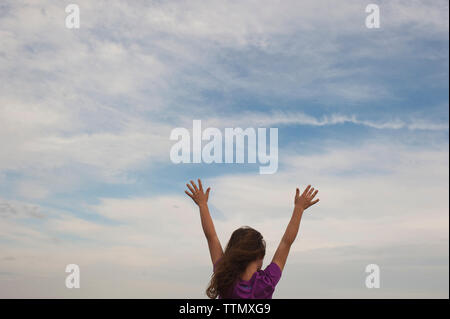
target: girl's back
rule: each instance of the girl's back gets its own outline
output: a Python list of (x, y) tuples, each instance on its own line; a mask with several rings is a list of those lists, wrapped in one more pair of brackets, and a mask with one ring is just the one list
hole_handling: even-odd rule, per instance
[(230, 295), (223, 296), (219, 296), (219, 298), (232, 299), (271, 299), (276, 286), (279, 281), (281, 277), (281, 270), (276, 263), (272, 262), (263, 270), (259, 270), (254, 273), (250, 280), (246, 280), (238, 279), (234, 286)]

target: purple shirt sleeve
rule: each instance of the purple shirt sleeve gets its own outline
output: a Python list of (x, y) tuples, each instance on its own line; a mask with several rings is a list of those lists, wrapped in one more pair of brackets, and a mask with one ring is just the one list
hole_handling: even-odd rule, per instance
[(279, 281), (281, 277), (282, 272), (278, 265), (276, 263), (272, 262), (266, 267), (265, 271), (264, 269), (265, 277), (265, 278), (268, 283), (269, 281), (271, 285), (275, 286)]
[(275, 289), (275, 287), (279, 281), (281, 277), (282, 272), (278, 265), (272, 262), (263, 270), (258, 271), (253, 287), (253, 298), (260, 299), (268, 299), (272, 298), (272, 295)]

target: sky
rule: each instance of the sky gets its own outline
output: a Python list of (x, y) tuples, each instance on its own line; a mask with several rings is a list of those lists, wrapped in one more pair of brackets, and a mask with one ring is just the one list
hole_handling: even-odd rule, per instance
[[(247, 224), (261, 232), (267, 243), (266, 266), (270, 261), (292, 213), (295, 188), (311, 184), (319, 189), (320, 203), (307, 210), (273, 298), (449, 298), (449, 1), (376, 1), (380, 9), (380, 29), (365, 27), (367, 1), (288, 1), (75, 1), (80, 9), (80, 29), (68, 29), (65, 24), (67, 1), (5, 1), (0, 6), (0, 298), (202, 298), (213, 270), (196, 206), (184, 193), (186, 181), (199, 178), (211, 189), (209, 204), (219, 238), (224, 247), (234, 229)], [(183, 127), (192, 132), (192, 120), (202, 120), (202, 128), (278, 128), (278, 171), (273, 174), (259, 175), (259, 164), (174, 164), (169, 156), (174, 141), (168, 139), (173, 128)], [(367, 289), (365, 267), (371, 263), (380, 266), (380, 288)], [(80, 289), (68, 289), (65, 285), (67, 264), (80, 266)]]

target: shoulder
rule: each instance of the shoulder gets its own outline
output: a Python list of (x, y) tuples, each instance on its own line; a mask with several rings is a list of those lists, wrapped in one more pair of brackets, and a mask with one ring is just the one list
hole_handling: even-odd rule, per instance
[(254, 285), (259, 287), (257, 288), (262, 289), (266, 291), (273, 291), (275, 288), (281, 277), (282, 272), (279, 266), (273, 262), (267, 266), (264, 270), (260, 270), (257, 272)]
[(256, 272), (253, 283), (252, 292), (253, 298), (260, 299), (271, 299), (276, 286), (279, 281), (281, 277), (281, 270), (278, 265), (273, 262), (267, 266), (264, 270), (260, 270)]
[(280, 268), (276, 263), (272, 262), (263, 270), (259, 270), (257, 273), (257, 279), (263, 280), (271, 284), (276, 285), (280, 279), (281, 277), (282, 272)]

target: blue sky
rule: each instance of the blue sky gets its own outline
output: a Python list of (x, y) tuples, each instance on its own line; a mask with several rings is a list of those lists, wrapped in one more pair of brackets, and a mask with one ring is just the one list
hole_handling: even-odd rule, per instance
[[(196, 297), (203, 298), (211, 267), (196, 208), (184, 194), (185, 181), (199, 177), (211, 188), (211, 209), (223, 246), (235, 228), (247, 224), (261, 230), (269, 245), (266, 259), (270, 259), (289, 219), (295, 187), (314, 183), (320, 190), (321, 203), (306, 215), (275, 297), (299, 298), (316, 297), (357, 297), (368, 298), (448, 297), (448, 68), (448, 1), (380, 1), (381, 29), (365, 28), (365, 1), (320, 1), (207, 1), (133, 2), (79, 1), (81, 29), (67, 29), (64, 24), (66, 3), (50, 1), (5, 1), (0, 6), (0, 145), (0, 297)], [(277, 127), (279, 134), (279, 169), (274, 175), (258, 175), (259, 164), (173, 164), (169, 158), (171, 130), (179, 126), (192, 130), (192, 120), (201, 119), (203, 127)], [(375, 262), (381, 266), (382, 288), (375, 291), (364, 288), (365, 265)], [(80, 264), (83, 288), (75, 291), (64, 288), (65, 264)]]

